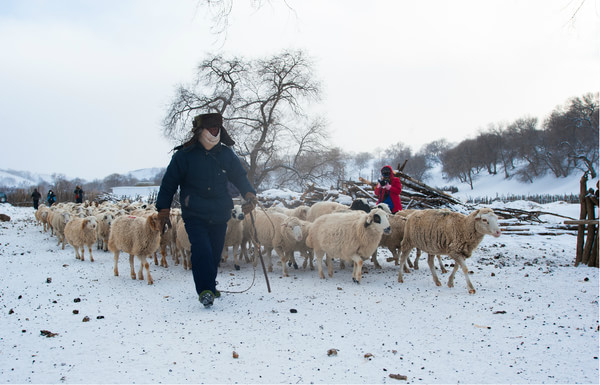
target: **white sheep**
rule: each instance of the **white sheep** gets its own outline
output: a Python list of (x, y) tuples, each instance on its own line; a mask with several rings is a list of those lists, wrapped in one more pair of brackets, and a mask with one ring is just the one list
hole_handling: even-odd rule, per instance
[(291, 217), (296, 217), (302, 220), (307, 220), (308, 213), (311, 207), (305, 205), (301, 205), (294, 208), (290, 208), (275, 206), (270, 207), (268, 211), (272, 211), (273, 210), (284, 214)]
[[(299, 221), (296, 217), (289, 217), (284, 214), (275, 212), (264, 212), (260, 210), (254, 210), (256, 235), (259, 239), (255, 239), (254, 235), (251, 231), (253, 241), (255, 245), (256, 255), (260, 250), (261, 245), (265, 250), (265, 255), (267, 259), (268, 271), (272, 272), (273, 268), (271, 255), (274, 248), (282, 261), (283, 273), (284, 276), (288, 276), (287, 267), (287, 255), (283, 252), (282, 245), (291, 240), (302, 241), (302, 232), (301, 227), (293, 222), (285, 221), (289, 218), (293, 218)], [(255, 257), (254, 262), (255, 267), (258, 262), (258, 258)]]
[(36, 211), (35, 216), (37, 223), (38, 224), (42, 225), (43, 229), (43, 232), (46, 232), (49, 225), (47, 221), (48, 216), (50, 209), (49, 207), (44, 205), (40, 205)]
[(183, 266), (185, 270), (191, 269), (191, 245), (185, 226), (183, 219), (179, 219), (176, 225), (176, 245), (178, 252), (178, 254), (182, 256)]
[[(456, 261), (454, 268), (448, 280), (448, 287), (454, 287), (454, 275), (460, 265), (466, 279), (469, 293), (474, 294), (475, 290), (469, 278), (465, 259), (470, 257), (485, 235), (491, 235), (498, 238), (501, 234), (497, 217), (491, 209), (485, 208), (474, 211), (468, 215), (444, 210), (423, 210), (415, 212), (408, 216), (401, 248), (402, 253), (400, 265), (404, 266), (411, 250), (417, 248), (431, 255), (448, 255)], [(433, 258), (427, 258), (435, 285), (441, 286), (433, 265)], [(398, 275), (398, 282), (403, 282), (402, 269), (400, 269)]]
[(322, 201), (314, 204), (310, 207), (308, 211), (306, 220), (313, 222), (318, 218), (323, 215), (329, 214), (335, 212), (343, 212), (351, 210), (348, 206), (336, 202), (326, 201)]
[(337, 213), (321, 216), (311, 225), (306, 243), (308, 247), (312, 248), (315, 254), (320, 278), (324, 278), (322, 267), (323, 254), (327, 254), (328, 276), (333, 277), (332, 258), (339, 258), (343, 260), (354, 262), (353, 277), (354, 282), (360, 283), (362, 275), (362, 269), (363, 259), (369, 258), (377, 248), (383, 234), (389, 234), (391, 230), (387, 215), (382, 209), (375, 209), (367, 213), (359, 211)]
[(305, 258), (303, 266), (305, 268), (308, 261), (310, 260), (311, 270), (314, 270), (312, 259), (312, 249), (308, 248), (305, 242), (311, 222), (305, 221), (293, 216), (289, 216), (280, 224), (280, 228), (276, 233), (275, 237), (273, 241), (273, 245), (278, 255), (280, 256), (283, 267), (284, 276), (288, 276), (286, 264), (293, 265), (296, 270), (298, 268), (294, 256), (294, 251), (299, 251)]
[(97, 249), (101, 249), (104, 251), (108, 251), (108, 242), (110, 234), (110, 228), (115, 218), (115, 215), (109, 211), (105, 211), (107, 212), (97, 214), (95, 215), (97, 220)]
[(238, 251), (240, 249), (243, 237), (243, 221), (245, 217), (244, 213), (242, 211), (241, 205), (235, 205), (232, 211), (232, 215), (227, 223), (227, 227), (222, 255), (222, 261), (225, 262), (228, 258), (228, 247), (231, 246), (234, 260), (234, 268), (237, 270), (241, 270), (238, 261)]
[(146, 258), (151, 256), (160, 247), (160, 242), (161, 224), (156, 213), (146, 217), (123, 216), (116, 218), (112, 224), (108, 245), (109, 250), (114, 253), (114, 275), (118, 277), (118, 260), (121, 250), (129, 254), (129, 259), (132, 279), (136, 279), (134, 267), (134, 256), (137, 256), (141, 264), (137, 279), (144, 280), (143, 271), (146, 268), (148, 284), (153, 284), (153, 280), (149, 269), (149, 264)]
[[(75, 250), (77, 259), (84, 261), (84, 247), (87, 246), (90, 254), (90, 261), (94, 262), (92, 251), (92, 246), (96, 241), (97, 237), (96, 230), (97, 225), (96, 218), (92, 216), (84, 218), (72, 218), (66, 225), (64, 231), (65, 239)], [(81, 254), (78, 252), (81, 247)]]
[(65, 228), (66, 224), (71, 220), (70, 215), (68, 211), (64, 210), (57, 210), (52, 217), (52, 222), (51, 224), (55, 234), (57, 236), (58, 240), (57, 246), (62, 243), (62, 248), (64, 251), (65, 245)]

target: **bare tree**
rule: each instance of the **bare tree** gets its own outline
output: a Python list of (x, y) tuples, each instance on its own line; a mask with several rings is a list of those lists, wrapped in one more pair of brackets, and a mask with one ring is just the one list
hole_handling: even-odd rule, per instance
[(236, 142), (235, 149), (247, 168), (249, 179), (257, 188), (279, 169), (302, 175), (300, 179), (311, 179), (314, 175), (303, 175), (306, 171), (299, 168), (300, 160), (307, 155), (326, 151), (326, 139), (325, 124), (322, 120), (309, 118), (304, 112), (306, 103), (319, 100), (321, 85), (313, 78), (314, 70), (311, 62), (302, 51), (285, 51), (270, 58), (250, 61), (240, 58), (227, 59), (219, 56), (205, 60), (199, 66), (196, 80), (190, 87), (180, 86), (164, 120), (164, 135), (178, 141), (189, 134), (189, 122), (197, 113), (218, 112), (223, 115), (228, 129)]

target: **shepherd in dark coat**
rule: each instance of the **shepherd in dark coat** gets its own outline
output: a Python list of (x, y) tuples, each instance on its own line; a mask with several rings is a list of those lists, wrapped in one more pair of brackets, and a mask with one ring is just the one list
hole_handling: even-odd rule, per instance
[(31, 196), (33, 200), (33, 208), (37, 210), (39, 205), (39, 201), (41, 197), (41, 195), (36, 188), (34, 191), (31, 195)]

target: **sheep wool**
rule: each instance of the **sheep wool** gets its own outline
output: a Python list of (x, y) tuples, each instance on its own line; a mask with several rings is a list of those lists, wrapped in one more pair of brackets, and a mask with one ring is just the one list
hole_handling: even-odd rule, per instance
[(147, 257), (150, 257), (160, 246), (160, 238), (161, 228), (157, 213), (153, 214), (145, 217), (125, 216), (118, 217), (112, 224), (108, 245), (109, 250), (114, 253), (114, 275), (118, 277), (118, 260), (120, 252), (123, 251), (130, 254), (130, 262), (131, 278), (136, 280), (136, 274), (134, 268), (134, 256), (137, 256), (140, 261), (141, 265), (137, 275), (137, 279), (144, 280), (143, 270), (146, 269), (148, 284), (153, 284), (153, 279), (150, 273)]
[[(90, 254), (90, 261), (94, 262), (92, 251), (92, 246), (96, 241), (96, 229), (97, 225), (96, 218), (92, 216), (88, 217), (82, 218), (77, 217), (72, 219), (66, 224), (64, 231), (66, 241), (74, 247), (77, 259), (84, 261), (84, 247), (87, 246)], [(81, 254), (79, 253), (79, 249), (81, 249)]]
[(322, 258), (327, 254), (328, 277), (333, 277), (333, 269), (332, 258), (338, 258), (354, 262), (353, 281), (359, 284), (361, 280), (363, 259), (369, 258), (377, 248), (384, 233), (388, 235), (391, 231), (387, 213), (380, 209), (375, 209), (367, 213), (360, 211), (334, 213), (321, 216), (311, 225), (306, 242), (307, 246), (312, 248), (315, 254), (320, 278), (324, 278), (322, 267)]
[[(500, 236), (501, 232), (498, 225), (497, 217), (491, 209), (485, 208), (471, 212), (468, 216), (460, 213), (452, 212), (448, 210), (437, 210), (433, 209), (417, 211), (408, 216), (403, 239), (401, 245), (401, 267), (405, 263), (412, 249), (417, 248), (431, 255), (448, 255), (456, 261), (454, 268), (449, 278), (448, 286), (453, 287), (454, 276), (460, 265), (466, 279), (469, 293), (474, 294), (475, 290), (469, 278), (465, 259), (470, 257), (485, 235)], [(429, 263), (430, 268), (435, 284), (441, 286), (433, 267), (433, 263)], [(398, 282), (403, 282), (402, 269), (399, 269)]]

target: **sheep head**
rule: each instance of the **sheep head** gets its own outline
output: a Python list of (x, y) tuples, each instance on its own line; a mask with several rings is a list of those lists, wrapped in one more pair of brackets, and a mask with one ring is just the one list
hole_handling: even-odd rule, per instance
[(292, 234), (294, 239), (298, 242), (302, 241), (303, 236), (301, 223), (299, 219), (295, 217), (288, 217), (283, 221), (281, 225), (283, 230), (289, 231), (288, 233)]
[(382, 228), (384, 234), (391, 234), (391, 229), (390, 224), (388, 218), (388, 214), (384, 210), (376, 208), (369, 212), (366, 219), (364, 226), (367, 227), (374, 224)]
[(85, 217), (82, 222), (82, 229), (84, 229), (86, 228), (95, 230), (97, 226), (97, 222), (95, 217), (90, 217), (92, 216), (88, 217)]
[(161, 221), (159, 220), (157, 212), (147, 217), (146, 221), (151, 230), (159, 232), (163, 231), (162, 230), (161, 225)]
[(479, 233), (491, 235), (495, 237), (500, 237), (501, 233), (498, 222), (498, 218), (495, 214), (492, 209), (485, 208), (477, 210), (471, 214), (475, 219), (475, 228)]
[(242, 210), (241, 205), (235, 205), (233, 209), (232, 210), (232, 218), (240, 221), (244, 219), (244, 214)]

